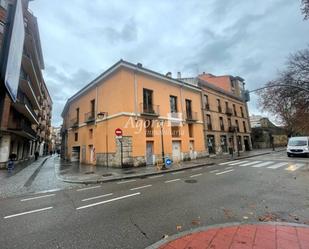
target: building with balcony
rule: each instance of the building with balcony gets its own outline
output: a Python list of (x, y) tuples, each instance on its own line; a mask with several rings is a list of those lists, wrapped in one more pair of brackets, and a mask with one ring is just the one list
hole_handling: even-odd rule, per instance
[[(134, 64), (121, 60), (110, 68), (70, 98), (67, 102), (62, 113), (63, 120), (62, 135), (62, 156), (69, 160), (92, 164), (118, 167), (132, 166), (153, 165), (167, 156), (175, 161), (188, 160), (205, 156), (205, 148), (203, 136), (203, 122), (201, 110), (201, 89), (171, 77), (170, 73), (163, 75), (143, 67), (140, 63)], [(117, 128), (121, 128), (123, 133), (121, 138), (116, 137), (115, 132)]]
[(190, 84), (200, 87), (202, 91), (201, 95), (202, 103), (202, 109), (204, 125), (204, 136), (206, 149), (209, 154), (225, 154), (229, 153), (229, 148), (233, 148), (234, 152), (241, 152), (252, 149), (251, 138), (251, 131), (247, 103), (242, 98), (242, 93), (244, 90), (244, 81), (241, 77), (225, 76), (215, 76), (211, 74), (206, 74), (204, 73), (196, 77), (190, 78), (182, 78), (182, 80)]
[[(24, 25), (25, 37), (23, 43), (23, 48), (21, 65), (19, 74), (19, 81), (16, 100), (12, 99), (6, 90), (3, 82), (0, 82), (0, 166), (5, 167), (10, 155), (16, 155), (17, 163), (29, 162), (34, 156), (36, 150), (41, 155), (48, 153), (49, 136), (51, 123), (52, 101), (43, 77), (42, 72), (44, 68), (44, 63), (40, 40), (37, 18), (33, 14), (28, 8), (28, 0), (21, 0)], [(1, 1), (1, 3), (7, 2), (5, 4), (1, 4), (0, 8), (1, 16), (5, 20), (7, 13), (8, 4), (13, 4), (17, 1), (11, 1)], [(3, 44), (6, 30), (5, 27), (0, 38)], [(1, 53), (5, 53), (5, 46), (2, 46)]]

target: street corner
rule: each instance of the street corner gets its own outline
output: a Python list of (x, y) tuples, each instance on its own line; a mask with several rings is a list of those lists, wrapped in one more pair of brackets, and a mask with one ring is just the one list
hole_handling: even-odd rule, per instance
[(269, 248), (278, 249), (280, 248), (295, 249), (309, 248), (309, 226), (291, 223), (250, 223), (246, 224), (242, 223), (236, 223), (222, 224), (199, 228), (167, 237), (148, 247), (146, 249), (181, 249), (218, 248), (216, 249), (225, 248), (240, 249), (244, 248), (248, 249), (255, 248)]

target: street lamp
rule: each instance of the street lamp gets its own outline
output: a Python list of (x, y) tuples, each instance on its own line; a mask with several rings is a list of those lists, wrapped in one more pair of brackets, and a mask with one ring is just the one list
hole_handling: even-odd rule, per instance
[(162, 157), (163, 165), (161, 169), (164, 170), (166, 169), (165, 164), (165, 158), (164, 149), (163, 134), (163, 130), (164, 120), (162, 119), (158, 122), (160, 122), (161, 135), (161, 139), (162, 153)]
[(106, 166), (108, 169), (108, 122), (107, 118), (108, 116), (108, 112), (100, 112), (98, 113), (97, 114), (97, 118), (99, 119), (103, 119), (105, 116), (106, 120)]

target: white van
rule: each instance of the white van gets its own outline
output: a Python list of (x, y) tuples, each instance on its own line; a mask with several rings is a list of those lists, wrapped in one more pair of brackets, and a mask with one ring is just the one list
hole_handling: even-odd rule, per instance
[(303, 155), (309, 157), (309, 137), (291, 137), (289, 140), (287, 147), (287, 156), (289, 157), (293, 155)]

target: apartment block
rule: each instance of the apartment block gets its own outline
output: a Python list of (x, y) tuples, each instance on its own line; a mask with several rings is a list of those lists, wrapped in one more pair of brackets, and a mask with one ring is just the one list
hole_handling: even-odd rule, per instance
[(209, 154), (229, 154), (229, 148), (232, 148), (234, 152), (240, 152), (247, 151), (252, 149), (251, 136), (251, 131), (247, 104), (242, 98), (244, 90), (244, 81), (241, 77), (225, 76), (217, 76), (204, 73), (196, 77), (182, 79), (186, 82), (201, 88), (202, 109), (204, 125), (204, 132), (205, 148)]
[[(153, 165), (167, 157), (174, 161), (189, 160), (206, 156), (203, 135), (203, 121), (201, 99), (201, 89), (197, 87), (171, 77), (170, 73), (163, 75), (143, 67), (140, 63), (134, 64), (121, 60), (91, 82), (68, 100), (62, 113), (63, 120), (62, 135), (62, 156), (71, 161), (79, 161), (84, 163), (117, 167)], [(115, 131), (119, 127), (123, 133), (121, 138), (116, 136)]]
[(1, 1), (0, 12), (0, 22), (3, 26), (1, 36), (2, 40), (1, 55), (6, 53), (5, 39), (7, 30), (5, 25), (9, 6), (14, 8), (17, 3), (21, 3), (22, 9), (22, 16), (24, 36), (20, 70), (15, 72), (16, 74), (18, 86), (17, 90), (16, 99), (12, 99), (10, 94), (3, 81), (0, 82), (0, 166), (5, 167), (10, 156), (14, 155), (17, 163), (24, 163), (28, 162), (34, 157), (34, 153), (38, 151), (40, 155), (47, 154), (48, 152), (51, 121), (52, 101), (43, 77), (42, 72), (44, 68), (44, 64), (37, 19), (28, 8), (28, 0), (22, 0), (21, 2), (17, 1)]

